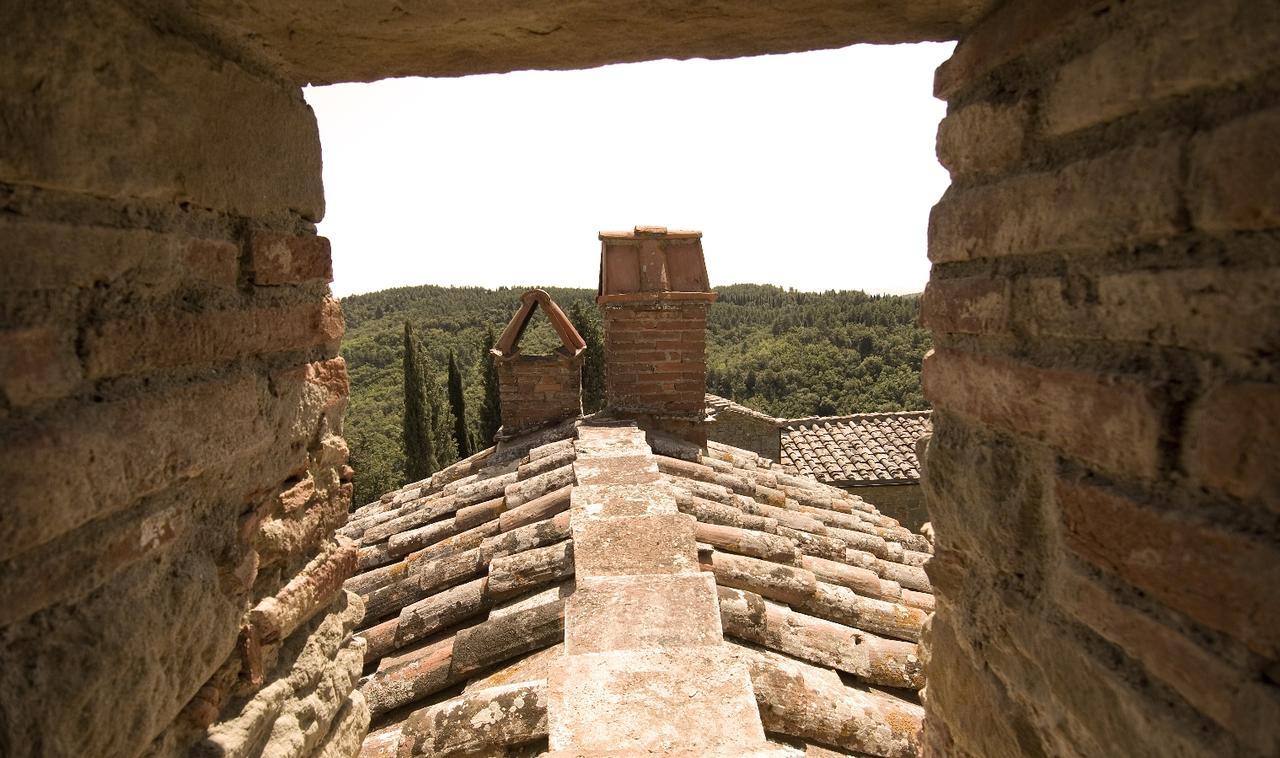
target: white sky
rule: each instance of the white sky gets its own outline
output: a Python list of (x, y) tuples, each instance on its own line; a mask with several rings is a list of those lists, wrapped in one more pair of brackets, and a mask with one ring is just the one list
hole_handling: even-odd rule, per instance
[(949, 182), (934, 154), (934, 136), (946, 106), (931, 96), (933, 71), (952, 51), (950, 42), (891, 46), (857, 46), (840, 50), (722, 61), (661, 61), (568, 72), (528, 72), (449, 79), (410, 78), (306, 89), (306, 97), (317, 113), (323, 146), (327, 213), (318, 230), (332, 240), (337, 296), (415, 284), (596, 286), (600, 229), (627, 229), (638, 224), (701, 230), (712, 284), (767, 283), (804, 290), (849, 289), (899, 293), (921, 291), (927, 278), (926, 235), (928, 213)]

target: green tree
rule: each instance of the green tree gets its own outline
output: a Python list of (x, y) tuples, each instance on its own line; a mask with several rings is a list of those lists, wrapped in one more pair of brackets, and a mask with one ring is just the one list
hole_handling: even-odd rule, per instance
[(571, 322), (586, 344), (586, 349), (582, 377), (582, 399), (584, 412), (590, 414), (598, 411), (603, 407), (605, 386), (604, 371), (604, 349), (601, 324), (597, 309), (590, 306), (585, 300), (574, 300), (570, 305), (568, 315)]
[(405, 456), (405, 474), (409, 482), (424, 479), (455, 460), (456, 456), (450, 420), (441, 388), (410, 322), (404, 323), (404, 402), (403, 433)]
[(479, 436), (482, 444), (487, 447), (493, 444), (494, 438), (501, 424), (501, 418), (499, 388), (496, 364), (490, 351), (495, 347), (497, 339), (493, 326), (486, 327), (480, 357), (483, 388), (483, 395), (479, 415)]
[(448, 369), (447, 388), (449, 405), (453, 418), (453, 435), (456, 445), (458, 455), (465, 458), (472, 454), (472, 445), (466, 422), (465, 403), (461, 373), (458, 368), (455, 353), (451, 351), (448, 360)]

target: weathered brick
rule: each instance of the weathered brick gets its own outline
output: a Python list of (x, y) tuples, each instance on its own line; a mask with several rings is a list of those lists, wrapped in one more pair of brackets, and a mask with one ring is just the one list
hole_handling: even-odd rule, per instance
[(1216, 353), (1235, 353), (1252, 356), (1271, 354), (1280, 348), (1280, 273), (1265, 269), (1196, 268), (1147, 270), (1098, 275), (1088, 289), (1060, 277), (1036, 277), (1016, 281), (1013, 286), (1022, 324), (1029, 333), (1077, 338), (1157, 344)]
[(1051, 135), (1065, 134), (1145, 109), (1165, 99), (1242, 82), (1280, 65), (1280, 46), (1276, 46), (1273, 30), (1280, 21), (1280, 9), (1273, 3), (1250, 0), (1165, 0), (1159, 3), (1136, 3), (1129, 10), (1131, 24), (1060, 68), (1046, 95), (1042, 113), (1044, 129)]
[[(1238, 118), (1211, 132), (1197, 136), (1191, 145), (1190, 205), (1194, 224), (1199, 228), (1215, 232), (1239, 230), (1260, 230), (1280, 227), (1280, 129), (1280, 107)], [(1280, 57), (1280, 47), (1272, 41), (1272, 51)], [(1271, 6), (1267, 2), (1258, 6)]]
[(340, 307), (334, 299), (324, 300), (286, 306), (253, 307), (199, 312), (171, 310), (147, 311), (130, 318), (112, 320), (91, 328), (85, 336), (86, 370), (90, 379), (145, 373), (150, 371), (220, 362), (246, 356), (300, 349), (338, 343), (344, 330)]
[(6, 104), (0, 172), (7, 182), (57, 188), (101, 197), (140, 198), (175, 204), (181, 202), (249, 217), (292, 212), (314, 221), (322, 218), (321, 151), (315, 117), (297, 86), (248, 66), (232, 64), (189, 36), (163, 28), (142, 14), (121, 6), (97, 3), (54, 12), (43, 5), (16, 6), (6, 16), (8, 60), (25, 62), (11, 67), (0, 83), (0, 100)]
[(1184, 442), (1184, 464), (1188, 472), (1201, 483), (1241, 499), (1262, 501), (1274, 510), (1280, 511), (1280, 386), (1258, 383), (1228, 383), (1212, 388), (1194, 404), (1189, 415)]
[(5, 483), (8, 504), (0, 515), (0, 559), (20, 552), (85, 523), (119, 511), (142, 498), (233, 457), (261, 452), (275, 440), (272, 417), (263, 411), (264, 392), (257, 381), (243, 378), (207, 382), (120, 401), (85, 406), (6, 433), (2, 446), (14, 453), (0, 457), (0, 475)]
[(1162, 602), (1206, 626), (1234, 636), (1255, 652), (1274, 660), (1280, 652), (1280, 607), (1273, 602), (1275, 588), (1280, 585), (1280, 552), (1263, 541), (1193, 520), (1180, 514), (1159, 512), (1106, 489), (1079, 482), (1058, 480), (1056, 491), (1066, 544), (1081, 557), (1109, 571)]
[(1089, 10), (1091, 6), (1106, 5), (1102, 0), (1039, 0), (1035, 2), (1006, 2), (964, 35), (951, 57), (937, 69), (934, 82), (934, 97), (948, 100), (966, 85), (975, 81), (997, 67), (1031, 50), (1060, 30), (1064, 22)]
[(1065, 453), (1125, 476), (1153, 477), (1158, 473), (1159, 445), (1163, 404), (1157, 391), (1139, 378), (1074, 370), (1035, 367), (1008, 358), (937, 349), (926, 356), (922, 376), (925, 395), (934, 405), (974, 419), (1007, 432), (1037, 439)]
[(237, 283), (239, 251), (236, 245), (228, 241), (159, 233), (140, 229), (122, 229), (54, 223), (4, 215), (0, 220), (0, 235), (5, 241), (5, 276), (0, 278), (0, 291), (27, 291), (106, 288), (149, 297), (156, 297), (199, 285), (232, 289)]
[(47, 326), (0, 330), (0, 392), (11, 407), (23, 407), (39, 401), (61, 397), (75, 388), (82, 376), (82, 369), (75, 350), (75, 335), (69, 330), (61, 330)]
[(963, 108), (946, 116), (939, 125), (937, 136), (937, 153), (939, 160), (954, 176), (995, 171), (1010, 165), (1021, 156), (1028, 123), (1028, 107), (1024, 101), (1013, 105), (978, 103)]
[(951, 188), (932, 210), (929, 231), (929, 259), (935, 263), (1056, 251), (1067, 252), (1098, 251), (1121, 245), (1162, 239), (1179, 232), (1180, 142), (1167, 137), (1154, 145), (1124, 149), (1071, 164), (1054, 171), (1021, 175), (989, 185), (966, 189)]
[(121, 522), (116, 521), (71, 540), (59, 543), (59, 549), (54, 551), (37, 551), (0, 563), (0, 625), (8, 625), (39, 610), (85, 592), (100, 584), (126, 567), (152, 554), (175, 539), (180, 532), (190, 526), (187, 511), (180, 507), (170, 507), (144, 517)]
[(255, 285), (284, 285), (315, 281), (332, 281), (331, 247), (327, 238), (316, 235), (292, 235), (258, 230), (250, 233), (247, 241), (250, 277)]
[(1280, 701), (1274, 693), (1247, 674), (1216, 657), (1184, 635), (1131, 607), (1121, 604), (1095, 583), (1073, 572), (1064, 572), (1059, 598), (1064, 608), (1082, 622), (1142, 663), (1147, 670), (1173, 688), (1190, 704), (1216, 721), (1259, 754), (1275, 754), (1280, 748), (1275, 724), (1280, 722)]
[(975, 276), (952, 279), (932, 279), (927, 285), (921, 305), (921, 324), (934, 332), (980, 334), (1007, 331), (1009, 315), (1008, 282), (993, 276)]

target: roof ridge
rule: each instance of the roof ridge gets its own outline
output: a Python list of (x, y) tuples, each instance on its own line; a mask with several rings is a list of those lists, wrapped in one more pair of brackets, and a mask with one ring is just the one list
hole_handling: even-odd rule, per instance
[(778, 418), (784, 428), (788, 428), (800, 424), (820, 422), (827, 423), (834, 423), (844, 421), (896, 417), (922, 417), (931, 415), (931, 409), (926, 410), (904, 411), (888, 411), (852, 414), (837, 416), (812, 416), (793, 418)]

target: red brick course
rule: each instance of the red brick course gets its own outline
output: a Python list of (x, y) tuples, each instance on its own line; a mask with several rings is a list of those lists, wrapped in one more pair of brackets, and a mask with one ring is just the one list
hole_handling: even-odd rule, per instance
[(1236, 637), (1252, 650), (1273, 660), (1280, 655), (1280, 607), (1273, 602), (1275, 588), (1280, 586), (1280, 552), (1266, 542), (1209, 525), (1176, 513), (1162, 513), (1102, 487), (1060, 479), (1056, 485), (1056, 498), (1061, 511), (1064, 540), (1071, 549), (1090, 562), (1109, 571), (1198, 622)]

